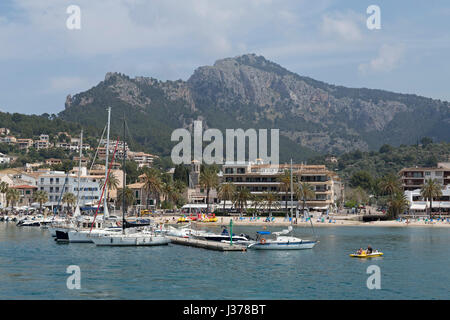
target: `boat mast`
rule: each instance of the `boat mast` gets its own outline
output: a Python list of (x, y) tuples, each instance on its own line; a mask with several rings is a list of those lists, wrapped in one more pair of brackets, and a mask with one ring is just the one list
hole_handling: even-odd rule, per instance
[(293, 221), (293, 179), (292, 164), (292, 160), (291, 158), (290, 165), (290, 184), (291, 202), (291, 225)]
[(125, 116), (124, 114), (123, 128), (124, 132), (123, 139), (123, 158), (122, 163), (123, 177), (123, 181), (122, 200), (122, 211), (123, 215), (122, 224), (122, 229), (123, 235), (125, 232), (125, 204), (126, 180), (126, 176), (125, 161), (126, 157), (125, 138)]
[(82, 159), (82, 155), (83, 137), (83, 128), (81, 131), (79, 149), (80, 147), (79, 154), (79, 163), (78, 174), (77, 197), (77, 208), (79, 211), (79, 205), (80, 187), (81, 168)]
[(108, 198), (107, 200), (108, 190), (107, 180), (108, 178), (108, 162), (109, 150), (110, 130), (110, 125), (111, 107), (109, 107), (108, 110), (108, 119), (107, 130), (106, 151), (105, 174), (105, 182), (104, 191), (105, 195), (104, 200), (104, 214), (103, 218), (104, 220), (108, 218), (109, 218), (109, 214), (107, 204)]

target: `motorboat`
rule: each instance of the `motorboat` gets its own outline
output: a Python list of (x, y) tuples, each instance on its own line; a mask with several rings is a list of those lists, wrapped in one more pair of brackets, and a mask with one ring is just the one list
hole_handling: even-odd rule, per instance
[(248, 246), (249, 249), (264, 250), (292, 250), (311, 249), (319, 242), (316, 240), (307, 240), (287, 235), (293, 230), (291, 225), (288, 229), (278, 232), (262, 231), (258, 231), (257, 234), (256, 242), (252, 243)]
[(370, 253), (366, 253), (368, 252), (364, 250), (362, 252), (358, 252), (353, 254), (348, 255), (351, 257), (358, 258), (368, 258), (379, 257), (383, 256), (383, 253), (376, 250)]
[(253, 240), (247, 235), (242, 233), (238, 235), (237, 235), (233, 233), (232, 237), (231, 238), (230, 234), (225, 226), (220, 234), (218, 234), (207, 232), (204, 233), (196, 236), (198, 238), (202, 238), (209, 241), (214, 241), (223, 242), (221, 241), (230, 242), (231, 240), (235, 243), (240, 244), (249, 244), (253, 242)]

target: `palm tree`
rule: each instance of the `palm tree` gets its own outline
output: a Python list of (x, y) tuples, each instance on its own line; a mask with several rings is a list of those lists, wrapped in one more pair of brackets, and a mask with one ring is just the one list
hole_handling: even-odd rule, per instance
[(7, 207), (9, 207), (9, 203), (11, 203), (13, 208), (14, 208), (14, 204), (20, 199), (20, 194), (18, 190), (16, 189), (8, 189), (6, 193)]
[(409, 202), (406, 198), (405, 194), (401, 191), (398, 191), (392, 195), (388, 203), (389, 204), (389, 208), (388, 210), (389, 214), (392, 219), (396, 219), (400, 213), (401, 213), (408, 208), (409, 208)]
[(280, 183), (280, 191), (284, 192), (285, 194), (285, 206), (286, 214), (288, 214), (288, 206), (287, 202), (288, 196), (290, 190), (291, 182), (291, 178), (290, 171), (288, 170), (284, 170), (283, 174), (279, 177), (278, 176), (278, 180)]
[(118, 196), (118, 200), (122, 205), (123, 201), (123, 200), (125, 196), (125, 211), (127, 211), (127, 208), (131, 205), (133, 205), (136, 199), (135, 198), (133, 190), (128, 187), (125, 187), (125, 192), (123, 191), (124, 189), (123, 188), (119, 189)]
[(215, 170), (211, 168), (205, 168), (202, 173), (201, 171), (199, 182), (200, 186), (206, 189), (207, 195), (207, 213), (209, 212), (210, 194), (211, 189), (216, 189), (219, 185), (219, 179)]
[(306, 182), (300, 182), (296, 185), (295, 192), (298, 199), (298, 200), (302, 199), (302, 213), (305, 214), (306, 200), (315, 198), (315, 192), (313, 188), (313, 186)]
[(6, 182), (2, 181), (0, 183), (0, 194), (4, 194), (2, 195), (6, 194), (6, 193), (8, 190), (9, 186)]
[[(151, 194), (155, 194), (156, 200), (155, 206), (157, 209), (159, 200), (160, 195), (163, 191), (163, 183), (161, 179), (161, 174), (158, 170), (154, 168), (151, 168), (145, 171), (143, 180), (144, 186), (144, 191), (145, 189), (148, 195), (147, 198), (148, 199)], [(146, 207), (148, 210), (148, 201), (147, 201)]]
[(401, 182), (397, 175), (391, 174), (382, 178), (379, 184), (379, 186), (382, 192), (389, 195), (392, 195), (401, 190)]
[(232, 200), (234, 194), (236, 190), (235, 185), (232, 183), (224, 183), (219, 187), (218, 194), (219, 197), (222, 201), (223, 199), (223, 212), (225, 212), (225, 204), (226, 200)]
[(268, 209), (269, 213), (272, 208), (273, 207), (277, 208), (279, 207), (278, 198), (279, 198), (278, 194), (268, 191), (270, 192), (266, 192), (262, 195), (263, 201), (263, 205)]
[(437, 182), (435, 179), (428, 179), (423, 186), (421, 190), (421, 196), (425, 199), (429, 200), (430, 202), (429, 216), (431, 219), (432, 209), (432, 204), (433, 198), (440, 197), (442, 196), (442, 192), (441, 187)]
[(40, 212), (42, 215), (42, 207), (43, 203), (47, 202), (48, 200), (48, 194), (47, 192), (43, 190), (39, 190), (34, 193), (34, 201), (39, 202), (40, 206)]
[(177, 204), (181, 198), (182, 200), (182, 195), (185, 191), (186, 190), (186, 186), (183, 182), (179, 180), (175, 181), (169, 180), (168, 182), (164, 183), (163, 182), (163, 186), (162, 191), (164, 195), (164, 199), (169, 202), (173, 205), (177, 205)]
[(240, 208), (240, 211), (242, 217), (242, 215), (243, 209), (247, 207), (247, 201), (250, 199), (251, 195), (250, 191), (245, 187), (241, 187), (237, 189), (234, 195), (234, 200), (235, 206)]
[[(117, 190), (117, 189), (119, 186), (119, 181), (118, 179), (113, 172), (110, 172), (107, 182), (107, 191), (106, 198), (109, 199), (109, 192), (112, 190)], [(100, 188), (103, 189), (104, 185), (104, 179), (100, 180)]]
[(71, 207), (76, 203), (76, 197), (73, 193), (67, 192), (69, 193), (65, 193), (62, 198), (63, 203), (66, 203), (68, 208), (69, 208), (69, 211), (71, 211)]
[(252, 194), (250, 195), (250, 199), (252, 202), (252, 206), (254, 209), (257, 217), (258, 214), (257, 211), (257, 208), (262, 206), (263, 204), (263, 199), (261, 195)]

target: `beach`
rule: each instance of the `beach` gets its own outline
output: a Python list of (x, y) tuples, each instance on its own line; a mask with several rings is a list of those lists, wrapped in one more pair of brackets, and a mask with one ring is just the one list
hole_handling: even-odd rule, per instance
[[(386, 221), (379, 221), (365, 222), (354, 220), (355, 216), (330, 216), (331, 222), (325, 218), (319, 222), (315, 219), (311, 220), (314, 227), (356, 226), (366, 227), (364, 226), (393, 227), (450, 227), (450, 222), (433, 219), (432, 221), (427, 221), (423, 218), (417, 219), (404, 219), (400, 221), (396, 220)], [(229, 226), (232, 218), (234, 226), (259, 226), (263, 227), (278, 226), (287, 226), (291, 224), (285, 217), (274, 217), (273, 221), (269, 222), (265, 222), (265, 217), (261, 217), (254, 219), (250, 217), (245, 217), (241, 218), (237, 217), (218, 217), (218, 222), (191, 222), (194, 224), (201, 226), (220, 226), (224, 225)], [(179, 223), (177, 222), (180, 216), (161, 216), (153, 218), (156, 223), (164, 224), (181, 225), (186, 223)], [(311, 226), (311, 222), (298, 220), (297, 223), (293, 223), (294, 226), (305, 227)]]

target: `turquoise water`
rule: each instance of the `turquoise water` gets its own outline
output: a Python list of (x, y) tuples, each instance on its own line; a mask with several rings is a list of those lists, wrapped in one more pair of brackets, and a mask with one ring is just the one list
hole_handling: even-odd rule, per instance
[[(0, 223), (0, 299), (450, 299), (450, 278), (448, 268), (450, 261), (450, 228), (438, 228), (324, 227), (316, 229), (321, 242), (313, 249), (301, 251), (271, 251), (219, 252), (175, 245), (156, 247), (101, 248), (91, 244), (56, 244), (47, 231), (36, 228), (17, 228), (13, 223)], [(385, 257), (368, 260), (354, 259), (347, 256), (352, 250), (369, 245), (383, 250)], [(70, 265), (78, 265), (81, 270), (81, 290), (69, 290), (66, 285), (67, 275), (66, 268)], [(366, 272), (369, 265), (378, 265), (381, 271), (381, 290), (369, 290), (365, 284), (369, 276)], [(258, 227), (234, 227), (233, 232), (254, 234)], [(296, 228), (297, 236), (311, 237), (311, 229)], [(275, 227), (272, 231), (281, 230)]]

